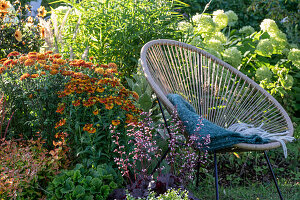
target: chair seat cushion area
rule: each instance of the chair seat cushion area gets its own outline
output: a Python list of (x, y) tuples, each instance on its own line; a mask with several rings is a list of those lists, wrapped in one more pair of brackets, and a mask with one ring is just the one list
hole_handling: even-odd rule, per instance
[[(194, 135), (198, 138), (198, 142), (200, 143), (204, 142), (204, 138), (209, 135), (210, 139), (210, 143), (203, 148), (207, 149), (209, 151), (217, 151), (233, 147), (233, 145), (240, 143), (259, 144), (265, 144), (269, 142), (275, 141), (279, 141), (282, 145), (284, 150), (286, 149), (284, 139), (294, 139), (292, 138), (287, 138), (285, 133), (278, 133), (275, 139), (272, 135), (264, 131), (259, 127), (255, 128), (251, 125), (240, 123), (234, 124), (226, 129), (219, 126), (213, 123), (197, 114), (193, 106), (186, 101), (181, 95), (175, 94), (168, 94), (167, 97), (172, 104), (176, 107), (179, 118), (184, 123), (185, 129), (189, 135)], [(285, 155), (286, 157), (286, 150)]]

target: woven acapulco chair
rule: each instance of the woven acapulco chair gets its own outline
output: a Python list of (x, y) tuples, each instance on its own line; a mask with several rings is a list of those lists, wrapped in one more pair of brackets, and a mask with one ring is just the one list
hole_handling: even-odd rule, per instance
[[(269, 133), (287, 132), (288, 137), (293, 135), (293, 125), (287, 113), (277, 101), (268, 93), (251, 79), (228, 64), (208, 53), (196, 47), (180, 42), (162, 39), (151, 41), (144, 45), (141, 51), (141, 62), (146, 78), (159, 99), (170, 113), (175, 109), (173, 105), (166, 96), (172, 93), (180, 94), (189, 101), (200, 115), (219, 126), (225, 128), (233, 124), (240, 122), (251, 124), (255, 126), (260, 126)], [(277, 190), (281, 199), (283, 199), (278, 186), (266, 152), (265, 151), (282, 146), (280, 142), (272, 142), (264, 144), (253, 144), (241, 143), (234, 145), (232, 149), (226, 151), (263, 151), (274, 180)], [(216, 198), (219, 199), (218, 192), (217, 157), (214, 151), (216, 194)], [(165, 154), (162, 159), (166, 156)]]

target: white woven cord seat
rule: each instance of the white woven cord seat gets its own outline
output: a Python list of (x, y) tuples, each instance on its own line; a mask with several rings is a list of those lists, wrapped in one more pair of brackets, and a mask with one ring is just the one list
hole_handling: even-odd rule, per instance
[[(148, 42), (141, 50), (141, 62), (146, 78), (159, 99), (160, 99), (170, 113), (174, 108), (173, 104), (167, 99), (166, 95), (172, 93), (180, 94), (185, 98), (193, 105), (197, 112), (205, 118), (221, 127), (226, 128), (237, 123), (242, 123), (251, 124), (255, 127), (260, 127), (270, 134), (285, 133), (288, 138), (293, 137), (293, 126), (291, 120), (286, 112), (276, 99), (267, 92), (251, 79), (233, 67), (212, 55), (202, 50), (191, 45), (176, 41), (162, 39)], [(234, 145), (233, 151), (256, 151), (273, 149), (281, 146), (280, 142), (274, 141), (266, 144), (253, 144), (241, 143)], [(290, 140), (284, 140), (285, 143)]]

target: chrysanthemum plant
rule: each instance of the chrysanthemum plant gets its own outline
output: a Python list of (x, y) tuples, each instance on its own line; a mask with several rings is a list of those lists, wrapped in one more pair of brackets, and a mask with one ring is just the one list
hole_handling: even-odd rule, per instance
[(39, 25), (39, 18), (46, 16), (46, 11), (42, 12), (39, 12), (37, 17), (31, 16), (31, 9), (29, 5), (22, 5), (18, 0), (13, 3), (9, 1), (4, 0), (0, 0), (0, 47), (0, 58), (6, 57), (9, 53), (13, 51), (17, 51), (23, 53), (27, 53), (31, 51), (37, 51), (42, 43), (42, 40), (44, 36), (44, 28)]
[[(237, 15), (232, 11), (217, 10), (211, 14), (206, 13), (194, 15), (190, 22), (184, 21), (179, 22), (178, 29), (185, 34), (185, 41), (207, 51), (208, 52), (230, 64), (247, 75), (258, 83), (270, 93), (275, 96), (288, 107), (291, 105), (291, 100), (296, 100), (291, 97), (289, 102), (284, 102), (286, 97), (293, 96), (295, 91), (299, 90), (299, 73), (300, 51), (298, 46), (287, 42), (286, 34), (281, 31), (273, 20), (267, 19), (261, 21), (260, 30), (256, 31), (250, 26), (244, 26), (239, 30), (233, 29), (238, 19)], [(293, 113), (297, 104), (294, 104), (294, 107), (287, 109)]]

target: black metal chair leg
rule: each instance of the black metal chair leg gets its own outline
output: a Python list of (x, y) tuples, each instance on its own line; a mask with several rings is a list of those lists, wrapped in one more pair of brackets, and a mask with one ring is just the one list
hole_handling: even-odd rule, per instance
[(219, 200), (218, 185), (218, 176), (217, 163), (217, 159), (216, 152), (214, 152), (214, 162), (215, 172), (214, 170), (215, 176), (215, 180), (216, 194), (216, 199)]
[(264, 154), (268, 164), (269, 169), (271, 173), (275, 184), (277, 189), (277, 191), (279, 195), (281, 200), (283, 200), (283, 198), (277, 182), (276, 179), (275, 175), (272, 168), (271, 164), (267, 155), (267, 153), (268, 152), (264, 151)]

